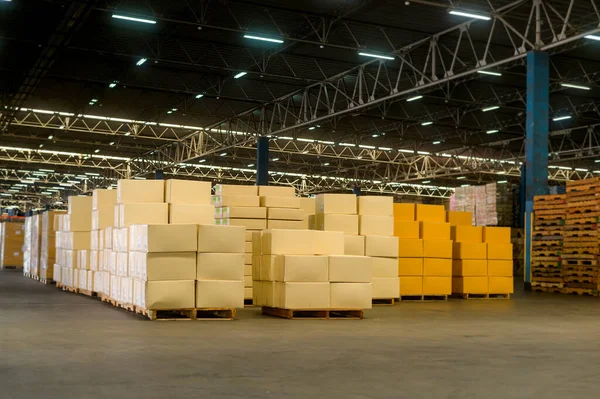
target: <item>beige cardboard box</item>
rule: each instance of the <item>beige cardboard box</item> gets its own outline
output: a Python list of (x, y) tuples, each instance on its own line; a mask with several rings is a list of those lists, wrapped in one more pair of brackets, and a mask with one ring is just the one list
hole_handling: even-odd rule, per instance
[(465, 294), (487, 294), (489, 289), (488, 276), (483, 276), (481, 277), (452, 277), (452, 293)]
[(186, 180), (170, 179), (165, 181), (165, 202), (172, 204), (185, 204), (210, 205), (211, 197), (211, 183), (207, 182), (192, 180)]
[(258, 195), (262, 197), (293, 197), (295, 196), (295, 187), (275, 186), (258, 186)]
[(134, 224), (168, 224), (168, 204), (164, 203), (121, 203), (119, 206), (119, 216), (120, 220), (119, 227), (128, 227)]
[(240, 281), (244, 279), (244, 254), (224, 253), (198, 253), (197, 257), (196, 280), (236, 280)]
[(315, 230), (334, 231), (340, 231), (350, 235), (358, 235), (359, 229), (358, 215), (338, 214), (330, 214), (318, 213), (315, 217)]
[(371, 282), (372, 278), (372, 258), (367, 256), (355, 256), (342, 255), (338, 256), (329, 256), (329, 281), (332, 282), (365, 283)]
[(293, 208), (300, 209), (300, 203), (299, 198), (295, 197), (280, 197), (260, 196), (260, 206), (270, 208)]
[(359, 235), (384, 235), (393, 236), (394, 232), (394, 220), (392, 216), (381, 216), (363, 215), (359, 215)]
[(331, 295), (330, 300), (330, 307), (333, 309), (372, 309), (373, 290), (371, 282), (368, 283), (331, 283), (330, 288)]
[(258, 196), (258, 187), (253, 185), (237, 185), (215, 184), (215, 194), (219, 196), (237, 196), (241, 195), (248, 196)]
[(131, 227), (129, 231), (130, 235), (130, 241), (129, 245), (130, 249), (143, 252), (192, 252), (197, 250), (197, 225), (193, 224), (177, 224), (173, 225), (165, 224), (152, 224), (148, 225), (136, 225)]
[(258, 275), (260, 280), (265, 281), (275, 281), (276, 276), (275, 275), (275, 271), (276, 257), (280, 255), (263, 255), (259, 257), (259, 273)]
[(92, 220), (91, 216), (92, 210), (92, 197), (76, 196), (68, 196), (68, 210), (69, 214), (68, 216), (69, 230), (74, 232), (85, 231), (92, 231)]
[(246, 265), (250, 265), (252, 262), (252, 253), (244, 253), (244, 264)]
[(355, 194), (320, 194), (316, 196), (316, 213), (343, 214), (357, 214), (357, 202)]
[(251, 286), (249, 287), (245, 287), (244, 290), (244, 299), (253, 299), (253, 287)]
[(401, 237), (398, 241), (398, 257), (403, 258), (414, 258), (423, 257), (423, 239), (402, 239)]
[(316, 202), (315, 198), (310, 198), (300, 197), (299, 199), (300, 203), (300, 207), (303, 211), (305, 216), (312, 215), (316, 214), (315, 208), (316, 204)]
[(450, 227), (449, 223), (420, 222), (421, 226), (420, 228), (421, 234), (420, 238), (427, 240), (451, 240)]
[(252, 276), (252, 264), (248, 265), (245, 264), (244, 267), (244, 276)]
[(416, 221), (415, 204), (413, 203), (393, 203), (394, 216), (395, 220), (400, 221)]
[(92, 192), (92, 209), (94, 210), (112, 208), (117, 202), (117, 191), (110, 189), (94, 189)]
[(91, 213), (92, 218), (91, 225), (92, 230), (98, 230), (113, 226), (114, 222), (114, 215), (115, 207), (113, 206), (111, 207), (92, 210), (92, 215)]
[(303, 221), (285, 220), (267, 220), (267, 228), (270, 229), (306, 229), (306, 225)]
[(398, 276), (423, 276), (423, 258), (398, 258)]
[(491, 260), (491, 259), (487, 261), (488, 271), (488, 275), (491, 277), (513, 277), (513, 260)]
[(194, 280), (196, 277), (196, 252), (166, 252), (152, 253), (130, 252), (129, 257), (130, 264), (133, 263), (134, 274), (137, 279), (152, 281), (175, 280)]
[(512, 244), (508, 243), (487, 243), (487, 259), (504, 260), (512, 260), (513, 256), (513, 251)]
[(122, 179), (117, 182), (117, 203), (164, 203), (164, 180), (144, 180)]
[(373, 278), (383, 278), (398, 277), (398, 260), (395, 258), (389, 258), (371, 257), (372, 269), (372, 274)]
[(262, 280), (261, 277), (260, 271), (261, 261), (260, 259), (262, 255), (253, 255), (252, 258), (252, 265), (251, 263), (252, 271), (252, 275), (255, 281), (256, 280)]
[(423, 295), (451, 295), (452, 291), (452, 276), (423, 276)]
[(274, 229), (274, 230), (265, 230), (262, 235), (262, 253), (266, 255), (311, 255), (315, 254), (314, 251), (315, 231), (307, 230), (296, 230)]
[(400, 278), (396, 276), (397, 277), (388, 277), (384, 278), (380, 277), (373, 277), (372, 286), (372, 299), (385, 299), (398, 298), (400, 295)]
[(260, 207), (226, 207), (222, 208), (216, 208), (221, 210), (221, 214), (220, 212), (219, 218), (223, 218), (225, 219), (229, 218), (240, 219), (266, 219), (267, 215), (267, 209)]
[(391, 216), (393, 219), (394, 212), (393, 201), (393, 197), (389, 196), (357, 196), (358, 204), (358, 214), (361, 215), (384, 216)]
[(245, 288), (252, 287), (252, 277), (250, 276), (244, 276), (243, 280)]
[(326, 309), (330, 308), (330, 283), (326, 282), (277, 282), (274, 288), (274, 304), (276, 307), (290, 309)]
[(452, 259), (453, 241), (451, 240), (423, 240), (423, 256), (427, 258), (443, 258)]
[[(423, 276), (451, 277), (453, 270), (452, 260), (450, 259), (428, 258), (424, 258), (423, 263)], [(449, 280), (447, 284), (451, 284)]]
[(198, 247), (197, 251), (200, 253), (244, 253), (245, 245), (245, 231), (243, 227), (235, 226), (224, 226), (202, 225), (198, 225)]
[(391, 236), (370, 235), (365, 238), (365, 256), (384, 257), (397, 258), (399, 252), (398, 245), (399, 241), (397, 237)]
[(484, 243), (474, 243), (454, 242), (453, 247), (453, 259), (487, 259), (487, 245)]
[(440, 205), (434, 205), (416, 204), (416, 220), (419, 221), (446, 223), (446, 212), (444, 206)]
[[(277, 255), (275, 258), (275, 263), (273, 271), (275, 281), (292, 282), (329, 282), (328, 256), (314, 256), (292, 255)], [(267, 256), (267, 259), (271, 257)], [(265, 277), (269, 277), (267, 274)]]
[(224, 195), (222, 196), (216, 196), (214, 205), (218, 207), (260, 207), (260, 197), (256, 196), (242, 195)]
[(340, 232), (332, 231), (313, 231), (313, 253), (319, 255), (343, 255), (345, 250), (345, 244), (344, 233)]
[(85, 232), (81, 231), (77, 231), (75, 232), (65, 232), (63, 236), (65, 239), (64, 248), (67, 249), (75, 250), (90, 249), (91, 245), (91, 232), (89, 231)]
[(490, 276), (488, 279), (489, 287), (489, 294), (510, 294), (514, 293), (514, 282), (512, 277), (494, 277)]
[[(262, 253), (262, 231), (253, 231), (251, 236), (252, 238), (252, 251), (253, 255), (261, 255)], [(248, 231), (246, 231), (247, 235)]]
[(149, 281), (141, 285), (141, 289), (133, 294), (137, 296), (140, 295), (141, 299), (140, 303), (142, 308), (150, 310), (187, 309), (191, 309), (195, 308), (195, 280), (181, 280), (179, 281)]
[(453, 260), (452, 265), (453, 273), (452, 271), (453, 276), (469, 276), (467, 277), (486, 276), (488, 273), (487, 260)]
[(276, 220), (281, 220), (302, 221), (304, 218), (304, 213), (302, 209), (296, 208), (267, 208), (267, 219)]
[(244, 253), (252, 253), (253, 248), (253, 244), (254, 243), (245, 241), (244, 246)]
[(232, 226), (243, 227), (247, 229), (258, 230), (262, 230), (267, 228), (267, 221), (263, 219), (220, 219), (220, 226)]
[(365, 256), (365, 237), (357, 235), (344, 235), (345, 248), (344, 255), (352, 255)]
[[(247, 229), (245, 231), (245, 241), (248, 242), (253, 242), (253, 235), (256, 231), (251, 230)], [(258, 233), (261, 233), (261, 231), (258, 231)]]
[(169, 204), (169, 224), (214, 224), (214, 208), (212, 205), (196, 204), (183, 204), (180, 203), (176, 204)]
[(401, 221), (394, 219), (394, 235), (400, 238), (409, 239), (419, 239), (421, 235), (420, 234), (420, 222), (412, 221)]
[(423, 276), (400, 276), (400, 296), (418, 296), (423, 295)]

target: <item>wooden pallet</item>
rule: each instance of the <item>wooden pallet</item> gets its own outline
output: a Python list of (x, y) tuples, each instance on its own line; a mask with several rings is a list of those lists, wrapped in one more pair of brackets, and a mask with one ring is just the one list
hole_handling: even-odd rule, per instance
[(537, 202), (543, 202), (564, 201), (566, 198), (566, 194), (551, 194), (549, 195), (540, 195), (534, 196), (534, 203)]
[(532, 291), (535, 292), (555, 293), (562, 294), (563, 292), (563, 288), (553, 287), (545, 287), (539, 286), (533, 287), (532, 285)]
[(408, 302), (420, 302), (443, 301), (447, 301), (448, 299), (448, 295), (401, 295), (399, 298), (399, 302), (403, 302), (401, 301)]
[(598, 296), (598, 290), (591, 289), (577, 288), (564, 288), (563, 291), (564, 294), (572, 295), (591, 296)]
[(188, 321), (193, 319), (193, 313), (194, 309), (184, 309), (162, 310), (148, 310), (135, 307), (135, 312), (142, 315), (147, 317), (149, 320), (172, 321)]
[(5, 266), (1, 266), (0, 269), (12, 269), (10, 270), (22, 269), (23, 266), (17, 266), (7, 265), (3, 265)]
[(561, 247), (562, 245), (562, 241), (560, 240), (537, 240), (539, 241), (534, 241), (532, 242), (532, 246), (537, 247)]
[(372, 299), (372, 305), (375, 306), (385, 306), (394, 305), (395, 301), (395, 298), (379, 298), (375, 299), (376, 298)]
[(569, 266), (596, 266), (597, 262), (596, 260), (578, 259), (563, 259), (562, 261), (562, 265)]
[(538, 220), (542, 221), (559, 220), (564, 220), (566, 217), (565, 213), (542, 214), (540, 214), (536, 213), (535, 215), (535, 219)]
[(551, 286), (560, 285), (562, 286), (564, 280), (562, 274), (560, 276), (556, 275), (552, 277), (546, 276), (541, 276), (533, 275), (532, 278), (532, 286), (536, 285), (545, 286)]
[(573, 270), (564, 270), (563, 272), (563, 276), (566, 277), (583, 277), (598, 278), (599, 275), (598, 272)]
[(40, 278), (39, 282), (40, 281), (43, 284), (50, 285), (55, 283), (55, 281), (49, 278)]
[(591, 207), (577, 207), (567, 208), (566, 213), (571, 215), (582, 215), (579, 217), (587, 217), (598, 214), (598, 208), (595, 206)]
[(598, 278), (596, 277), (586, 277), (569, 275), (565, 275), (564, 278), (565, 283), (580, 284), (589, 284), (596, 285), (597, 287), (598, 282)]
[(494, 294), (490, 293), (484, 294), (470, 294), (466, 293), (464, 294), (453, 294), (452, 296), (453, 298), (464, 299), (510, 299), (511, 294), (505, 293), (507, 294)]
[(534, 262), (553, 262), (557, 263), (561, 261), (561, 257), (559, 256), (537, 256), (533, 257), (532, 255), (531, 261)]
[(568, 257), (574, 255), (584, 255), (597, 256), (598, 254), (599, 249), (597, 246), (591, 247), (592, 246), (586, 247), (571, 247), (567, 246), (562, 248), (562, 254), (564, 257)]
[(560, 209), (550, 209), (534, 211), (537, 218), (544, 216), (557, 216), (563, 217), (565, 213), (565, 209), (564, 207), (560, 207)]
[(78, 292), (80, 294), (87, 295), (85, 296), (93, 297), (97, 296), (97, 293), (90, 290), (79, 289)]
[(567, 231), (563, 231), (563, 235), (566, 239), (567, 237), (586, 238), (592, 238), (597, 239), (598, 235), (598, 234), (597, 230), (570, 230), (572, 231), (565, 230)]
[(564, 219), (552, 219), (550, 220), (535, 220), (534, 223), (534, 227), (559, 227), (564, 225)]
[(561, 253), (561, 250), (557, 249), (543, 249), (541, 250), (532, 250), (531, 254), (532, 258), (541, 257), (560, 257)]
[(562, 259), (587, 259), (592, 260), (597, 259), (597, 255), (595, 254), (581, 254), (569, 252), (565, 252), (562, 256)]
[(541, 229), (539, 230), (535, 230), (532, 232), (532, 236), (535, 237), (545, 237), (550, 236), (561, 237), (563, 232), (562, 230), (551, 230)]
[(288, 309), (268, 307), (262, 307), (262, 314), (289, 319), (331, 319), (354, 320), (358, 320), (363, 319), (364, 313), (362, 309)]
[(557, 278), (557, 282), (536, 281), (535, 280), (531, 282), (531, 286), (534, 287), (548, 287), (559, 288), (563, 288), (564, 284), (561, 278), (559, 281)]
[(571, 219), (567, 218), (565, 222), (565, 226), (570, 226), (587, 225), (596, 226), (597, 228), (598, 221), (598, 217), (596, 216), (589, 216), (591, 217), (575, 218)]

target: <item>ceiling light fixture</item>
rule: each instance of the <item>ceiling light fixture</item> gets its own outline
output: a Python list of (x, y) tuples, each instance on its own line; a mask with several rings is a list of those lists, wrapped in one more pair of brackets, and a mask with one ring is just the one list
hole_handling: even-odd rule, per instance
[(389, 56), (376, 54), (372, 53), (361, 52), (357, 53), (362, 56), (370, 57), (375, 58), (389, 60), (393, 60), (396, 58)]
[(498, 72), (489, 71), (485, 70), (479, 70), (481, 71), (477, 71), (477, 73), (482, 74), (494, 76), (502, 76), (502, 74)]
[(379, 137), (379, 134), (372, 134), (372, 137), (375, 138)]
[(132, 133), (131, 132), (127, 132), (123, 135), (128, 136)]
[(99, 153), (100, 151), (100, 149), (95, 149), (94, 151), (95, 153)]
[(50, 139), (53, 139), (54, 136), (53, 135), (49, 135), (48, 138), (48, 139), (52, 140)]
[(227, 152), (223, 152), (223, 153), (218, 154), (221, 156), (226, 156), (227, 154)]
[(423, 98), (422, 94), (417, 96), (406, 99), (408, 100), (405, 101), (410, 102), (415, 101)]
[(569, 115), (564, 115), (566, 116), (561, 116), (553, 118), (553, 121), (559, 121), (564, 120), (571, 119), (571, 116)]
[(125, 16), (123, 15), (114, 14), (113, 13), (112, 18), (125, 20), (149, 24), (156, 24), (156, 21), (142, 18), (138, 18)]
[(238, 79), (246, 75), (248, 73), (246, 72), (239, 72), (238, 74), (234, 75), (234, 79)]
[(206, 162), (206, 159), (202, 159), (197, 162), (202, 163)]
[(146, 62), (147, 60), (146, 58), (142, 58), (138, 61), (137, 61), (136, 65), (139, 66), (140, 66)]
[(427, 126), (433, 124), (433, 122), (432, 121), (426, 121), (428, 122), (423, 122), (422, 121), (421, 126)]
[(591, 90), (591, 88), (586, 86), (578, 85), (567, 83), (561, 83), (560, 85), (563, 87), (578, 89), (583, 90)]
[(593, 40), (600, 41), (600, 36), (594, 35), (587, 35), (585, 36), (584, 37), (584, 38)]
[(256, 164), (248, 164), (247, 167), (252, 167)]
[(499, 130), (493, 129), (494, 130), (490, 130), (486, 131), (486, 134), (491, 134), (499, 132)]
[(450, 10), (449, 13), (453, 15), (461, 16), (471, 18), (488, 21), (491, 19), (489, 16), (482, 15), (466, 12), (454, 10)]
[(498, 106), (493, 106), (485, 108), (484, 109), (483, 107), (482, 112), (486, 112), (498, 109), (501, 107)]
[(109, 144), (110, 146), (111, 144), (111, 146), (115, 144), (114, 140), (113, 142), (112, 140)]
[(194, 97), (197, 99), (199, 99), (203, 97), (205, 95), (203, 94), (198, 94)]
[(317, 128), (314, 126), (312, 126), (307, 129), (309, 130), (314, 130)]
[(466, 179), (466, 177), (464, 176), (461, 176), (457, 177), (457, 179), (462, 180), (462, 179)]
[(279, 158), (273, 158), (272, 161), (279, 161)]
[(496, 182), (499, 184), (504, 184), (508, 182), (505, 180), (500, 181)]
[(255, 40), (270, 42), (282, 44), (284, 41), (280, 39), (276, 39), (259, 36), (249, 35), (244, 35), (244, 38)]
[(113, 82), (109, 84), (109, 88), (113, 88), (116, 87), (117, 83)]
[(430, 180), (426, 180), (426, 181), (421, 182), (424, 184), (430, 183)]
[(323, 166), (328, 166), (331, 164), (327, 162), (328, 163), (324, 163)]
[(435, 141), (431, 144), (438, 145), (436, 144), (441, 144), (441, 141)]

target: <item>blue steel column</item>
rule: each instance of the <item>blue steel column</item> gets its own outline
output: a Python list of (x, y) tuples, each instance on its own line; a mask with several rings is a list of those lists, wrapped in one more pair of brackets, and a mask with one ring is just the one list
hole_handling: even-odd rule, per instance
[(533, 201), (534, 196), (548, 194), (548, 144), (549, 122), (549, 53), (534, 51), (527, 54), (527, 105), (525, 179), (525, 221), (526, 233), (525, 237), (526, 249), (525, 269), (524, 274), (526, 289), (531, 286), (531, 264), (530, 259)]
[(268, 185), (268, 171), (269, 149), (269, 138), (262, 136), (258, 138), (257, 148), (256, 177), (256, 185)]

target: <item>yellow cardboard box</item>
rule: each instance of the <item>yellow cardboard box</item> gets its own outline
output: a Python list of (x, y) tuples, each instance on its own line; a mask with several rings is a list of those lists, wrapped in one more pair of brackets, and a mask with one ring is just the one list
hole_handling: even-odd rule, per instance
[(513, 260), (513, 249), (512, 244), (508, 243), (487, 243), (487, 259), (504, 260)]
[(136, 224), (168, 224), (168, 204), (164, 203), (149, 203), (131, 203), (119, 204), (119, 217), (120, 227), (124, 228)]
[(394, 203), (393, 208), (394, 218), (399, 221), (415, 221), (415, 203)]
[(212, 205), (198, 204), (186, 204), (179, 203), (175, 204), (169, 204), (169, 224), (210, 224), (214, 223), (214, 208)]
[(165, 193), (164, 180), (146, 180), (122, 179), (117, 181), (117, 203), (163, 203)]
[(484, 277), (452, 277), (452, 292), (459, 294), (487, 294), (489, 289), (488, 280), (488, 276)]
[(394, 232), (394, 220), (392, 216), (383, 216), (363, 215), (359, 215), (359, 235), (385, 235), (392, 236)]
[(330, 283), (330, 307), (333, 309), (368, 309), (372, 308), (372, 302), (373, 294), (372, 285), (369, 281), (368, 283)]
[(426, 240), (451, 240), (450, 229), (450, 224), (446, 223), (424, 222), (420, 222), (420, 231), (421, 235), (419, 238)]
[(451, 211), (447, 211), (446, 216), (447, 216), (446, 221), (453, 226), (472, 226), (472, 212)]
[(141, 290), (134, 290), (134, 295), (142, 297), (142, 308), (150, 310), (173, 309), (189, 309), (195, 307), (195, 280), (180, 280), (178, 281), (149, 281), (141, 285)]
[(415, 221), (399, 221), (398, 219), (394, 219), (394, 235), (400, 238), (409, 239), (420, 239), (420, 223)]
[[(451, 259), (429, 258), (423, 258), (423, 276), (452, 277), (453, 268)], [(449, 286), (451, 284), (449, 280), (448, 282)]]
[(300, 199), (299, 197), (300, 203), (300, 207), (303, 211), (305, 216), (312, 215), (316, 214), (315, 207), (316, 202), (315, 198), (309, 198), (301, 197)]
[(357, 196), (358, 204), (358, 214), (361, 215), (384, 216), (393, 216), (393, 197), (389, 196)]
[(423, 257), (423, 239), (404, 239), (400, 238), (398, 241), (398, 257), (403, 258), (414, 258)]
[(443, 258), (452, 259), (452, 249), (453, 240), (423, 240), (423, 256), (427, 258)]
[(390, 277), (386, 278), (380, 277), (373, 277), (372, 284), (372, 299), (385, 299), (398, 298), (400, 294), (399, 288), (400, 286), (400, 280), (398, 276), (394, 277)]
[(495, 227), (483, 226), (483, 241), (487, 243), (511, 243), (511, 231), (510, 227)]
[(357, 235), (344, 235), (345, 248), (344, 255), (352, 255), (365, 256), (365, 237)]
[(344, 233), (335, 231), (313, 231), (313, 254), (320, 255), (344, 255), (345, 245)]
[(423, 276), (400, 276), (400, 296), (408, 296), (423, 295)]
[(196, 253), (192, 252), (168, 253), (169, 252), (153, 253), (142, 253), (130, 252), (129, 261), (133, 263), (135, 277), (142, 280), (153, 281), (180, 280), (192, 280), (196, 279)]
[(487, 276), (487, 260), (453, 260), (452, 265), (452, 272), (453, 276)]
[(388, 236), (370, 235), (365, 237), (365, 255), (368, 256), (385, 257), (396, 258), (399, 252), (398, 243), (398, 238), (393, 236)]
[(243, 207), (224, 207), (215, 209), (215, 218), (220, 219), (226, 219), (230, 218), (239, 219), (266, 219), (267, 213), (267, 208), (259, 207), (249, 207), (245, 206)]
[(416, 221), (423, 221), (444, 223), (446, 222), (446, 212), (444, 206), (440, 205), (434, 205), (416, 204)]
[(493, 277), (489, 276), (489, 294), (510, 294), (514, 293), (514, 282), (513, 277)]
[(487, 259), (487, 245), (484, 243), (474, 243), (454, 242), (453, 249), (453, 259)]
[(483, 228), (480, 226), (451, 226), (451, 238), (455, 241), (459, 242), (472, 243), (482, 243), (483, 241), (482, 236), (483, 238)]
[(244, 219), (226, 218), (216, 220), (217, 225), (224, 226), (228, 226), (243, 227), (246, 229), (258, 230), (262, 230), (267, 228), (267, 221), (264, 219)]
[(452, 291), (452, 276), (423, 276), (423, 295), (451, 295)]
[(423, 270), (424, 258), (398, 258), (398, 276), (423, 276)]
[(92, 191), (92, 210), (105, 209), (109, 209), (114, 206), (117, 202), (117, 190), (100, 189), (96, 189)]
[(513, 260), (487, 260), (488, 268), (488, 275), (491, 277), (513, 277)]
[(242, 195), (223, 195), (221, 196), (214, 196), (213, 199), (214, 205), (217, 207), (260, 207), (260, 197), (256, 196)]
[(320, 194), (316, 196), (316, 213), (327, 213), (348, 214), (357, 215), (357, 202), (355, 194)]
[(267, 220), (266, 227), (268, 229), (306, 229), (306, 223), (302, 221), (294, 220)]

